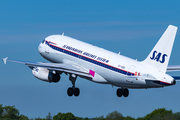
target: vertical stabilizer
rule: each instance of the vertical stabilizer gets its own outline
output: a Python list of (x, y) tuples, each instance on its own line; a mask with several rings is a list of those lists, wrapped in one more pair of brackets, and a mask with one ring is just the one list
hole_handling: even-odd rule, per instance
[(173, 45), (177, 30), (177, 27), (172, 25), (169, 25), (168, 27), (157, 43), (153, 49), (148, 56), (143, 62), (144, 63), (150, 66), (156, 67), (160, 72), (165, 73), (168, 65), (172, 49)]

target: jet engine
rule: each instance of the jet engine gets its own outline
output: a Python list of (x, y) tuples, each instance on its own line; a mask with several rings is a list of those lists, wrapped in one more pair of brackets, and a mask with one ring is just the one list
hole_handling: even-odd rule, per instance
[(35, 77), (43, 81), (48, 82), (55, 82), (55, 83), (59, 82), (60, 78), (60, 75), (59, 74), (55, 74), (48, 70), (49, 69), (39, 67), (35, 67), (34, 69), (33, 67), (32, 73)]

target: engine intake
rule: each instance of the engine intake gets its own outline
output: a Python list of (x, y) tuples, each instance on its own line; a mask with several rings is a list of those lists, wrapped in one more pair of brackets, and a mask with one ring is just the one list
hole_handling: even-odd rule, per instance
[(46, 68), (36, 67), (37, 68), (33, 68), (32, 73), (35, 77), (43, 81), (48, 82), (55, 82), (55, 83), (59, 82), (60, 78), (60, 75), (59, 74), (55, 74), (51, 72), (47, 69)]
[(54, 74), (51, 72), (49, 72), (48, 78), (50, 82), (55, 82), (55, 83), (59, 82), (60, 78), (60, 75), (58, 74)]

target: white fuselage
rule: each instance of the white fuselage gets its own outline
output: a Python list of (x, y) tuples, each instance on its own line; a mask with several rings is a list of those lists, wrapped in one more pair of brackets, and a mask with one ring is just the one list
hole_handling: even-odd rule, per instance
[(111, 84), (111, 85), (120, 87), (125, 88), (147, 88), (162, 87), (170, 85), (174, 85), (173, 84), (174, 79), (170, 76), (166, 74), (162, 73), (150, 66), (142, 62), (138, 62), (138, 61), (109, 51), (81, 41), (66, 36), (60, 35), (52, 35), (44, 39), (46, 40), (40, 44), (38, 49), (41, 55), (46, 59), (51, 62), (58, 63), (62, 63), (70, 61), (80, 65), (87, 69), (94, 71), (97, 75), (102, 76), (97, 79), (91, 80), (98, 83), (100, 83)]

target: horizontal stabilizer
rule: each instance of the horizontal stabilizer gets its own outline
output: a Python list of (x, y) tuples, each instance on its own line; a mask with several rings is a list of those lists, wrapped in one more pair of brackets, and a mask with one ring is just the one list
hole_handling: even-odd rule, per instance
[(180, 80), (180, 76), (171, 76), (177, 81), (178, 80), (179, 81)]

